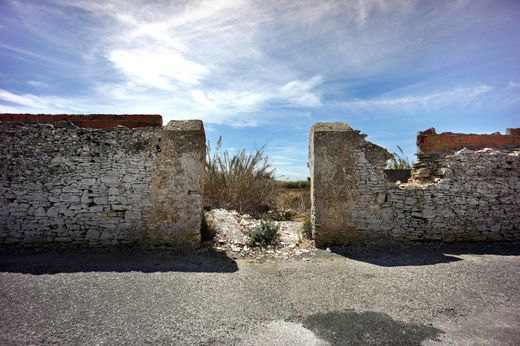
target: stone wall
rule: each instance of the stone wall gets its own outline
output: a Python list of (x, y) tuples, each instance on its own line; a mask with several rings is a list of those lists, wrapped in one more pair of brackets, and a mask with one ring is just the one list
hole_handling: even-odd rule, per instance
[(413, 181), (409, 183), (393, 183), (386, 180), (384, 172), (386, 160), (391, 156), (386, 150), (365, 140), (363, 135), (343, 123), (317, 123), (311, 130), (309, 153), (309, 164), (311, 171), (311, 193), (313, 233), (318, 247), (333, 244), (347, 244), (359, 242), (428, 241), (477, 241), (520, 240), (520, 146), (501, 146), (499, 150), (486, 148), (478, 150), (463, 149), (440, 152), (420, 152), (419, 160), (412, 171)]
[[(165, 127), (137, 127), (133, 129), (116, 125), (133, 120), (126, 116), (119, 118), (115, 117), (111, 128), (99, 129), (77, 127), (71, 122), (42, 123), (0, 122), (0, 157), (2, 161), (0, 181), (0, 244), (39, 245), (49, 243), (65, 243), (90, 246), (120, 245), (137, 243), (192, 248), (199, 246), (202, 209), (201, 196), (203, 184), (205, 145), (204, 129), (201, 121), (172, 121)], [(155, 117), (139, 116), (141, 123), (157, 123)]]

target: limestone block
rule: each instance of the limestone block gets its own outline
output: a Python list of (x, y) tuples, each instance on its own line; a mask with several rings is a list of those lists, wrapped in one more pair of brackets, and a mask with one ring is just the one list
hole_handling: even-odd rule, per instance
[(35, 209), (34, 214), (37, 217), (47, 216), (47, 213), (43, 207), (39, 207)]
[(93, 198), (93, 203), (94, 203), (98, 205), (106, 205), (108, 202), (108, 198), (103, 196), (99, 196), (101, 197), (97, 197)]
[(77, 196), (73, 194), (69, 193), (63, 193), (60, 197), (60, 201), (64, 202), (68, 202), (75, 203), (80, 201), (80, 198)]
[(110, 187), (108, 190), (109, 197), (110, 196), (118, 196), (120, 194), (119, 189), (118, 189), (114, 187)]
[(89, 241), (96, 240), (98, 240), (100, 236), (100, 232), (97, 230), (90, 229), (92, 230), (88, 230), (86, 234), (85, 239)]

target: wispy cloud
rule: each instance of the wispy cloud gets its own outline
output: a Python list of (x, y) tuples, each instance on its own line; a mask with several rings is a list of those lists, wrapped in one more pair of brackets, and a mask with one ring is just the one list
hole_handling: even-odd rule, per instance
[(508, 86), (509, 89), (512, 89), (520, 87), (520, 83), (515, 82), (513, 81), (509, 81)]
[(268, 148), (270, 153), (270, 158), (276, 167), (276, 174), (279, 179), (286, 179), (290, 178), (295, 179), (306, 179), (309, 174), (307, 163), (307, 135), (301, 137), (297, 140), (290, 140), (292, 141), (281, 139), (275, 140), (268, 144)]
[(15, 55), (22, 59), (27, 59), (33, 61), (41, 61), (51, 63), (55, 65), (64, 66), (71, 66), (62, 60), (46, 56), (37, 52), (22, 48), (11, 45), (0, 43), (0, 49), (7, 50), (17, 54)]
[(319, 95), (315, 92), (315, 88), (321, 84), (322, 80), (322, 76), (316, 76), (306, 81), (298, 80), (290, 81), (281, 87), (279, 91), (279, 98), (286, 101), (292, 105), (306, 107), (310, 107), (317, 106), (321, 104), (321, 100)]
[[(248, 0), (231, 0), (221, 1), (195, 0), (186, 2), (166, 1), (151, 2), (133, 1), (53, 0), (60, 5), (54, 8), (38, 3), (24, 3), (8, 0), (18, 13), (19, 20), (36, 35), (62, 50), (77, 56), (86, 75), (93, 79), (90, 97), (100, 109), (113, 109), (119, 112), (146, 108), (150, 113), (163, 112), (166, 117), (197, 117), (211, 123), (238, 126), (254, 126), (278, 117), (266, 109), (290, 107), (295, 115), (326, 104), (328, 82), (340, 77), (347, 86), (352, 81), (380, 74), (399, 73), (418, 61), (423, 62), (415, 68), (416, 72), (441, 67), (463, 57), (473, 49), (471, 43), (452, 45), (451, 37), (456, 33), (467, 33), (475, 15), (481, 21), (494, 22), (493, 8), (488, 9), (489, 17), (481, 18), (478, 10), (486, 6), (481, 3), (470, 6), (463, 0), (434, 5), (410, 1), (354, 0), (345, 2), (333, 1), (312, 1), (268, 0), (260, 2)], [(479, 95), (490, 91), (483, 86), (436, 92), (425, 95), (353, 100), (345, 96), (341, 106), (354, 109), (405, 107), (428, 105), (471, 102)], [(52, 21), (44, 20), (53, 16), (59, 17), (65, 26), (75, 29), (78, 19), (85, 24), (75, 35), (59, 28), (52, 28)], [(38, 54), (22, 48), (5, 45), (5, 49), (36, 59)], [(452, 53), (446, 60), (437, 53), (451, 48)], [(66, 12), (72, 8), (82, 10), (69, 17)], [(79, 34), (85, 40), (73, 40)]]
[(33, 87), (40, 88), (46, 88), (50, 87), (50, 85), (44, 82), (32, 80), (28, 80), (30, 81), (25, 82), (29, 85)]
[(442, 91), (435, 91), (427, 94), (417, 95), (408, 95), (389, 98), (387, 97), (380, 97), (363, 100), (356, 100), (340, 102), (335, 103), (336, 105), (347, 109), (368, 110), (401, 110), (422, 108), (431, 109), (441, 106), (456, 105), (466, 105), (494, 89), (487, 85), (478, 85), (469, 87), (458, 87), (450, 90)]
[[(270, 57), (264, 46), (266, 42), (261, 30), (273, 20), (273, 8), (246, 0), (212, 1), (194, 1), (183, 4), (172, 2), (159, 4), (135, 2), (97, 2), (81, 1), (60, 2), (64, 5), (77, 7), (100, 19), (109, 18), (118, 25), (107, 26), (100, 42), (105, 57), (117, 73), (118, 79), (98, 84), (96, 88), (101, 94), (120, 101), (138, 100), (154, 107), (153, 112), (168, 108), (166, 116), (185, 116), (202, 118), (206, 121), (219, 124), (227, 123), (233, 126), (255, 126), (261, 122), (269, 121), (268, 116), (258, 120), (253, 114), (273, 104), (283, 107), (315, 107), (321, 105), (321, 76), (291, 69), (286, 63)], [(289, 3), (281, 3), (282, 7), (287, 7)]]
[(37, 112), (61, 112), (66, 111), (75, 113), (84, 111), (84, 109), (78, 105), (83, 102), (72, 100), (71, 99), (53, 96), (39, 96), (31, 94), (16, 94), (6, 90), (0, 89), (0, 101), (6, 102), (11, 104), (0, 104), (0, 112), (13, 112), (16, 108), (18, 111)]

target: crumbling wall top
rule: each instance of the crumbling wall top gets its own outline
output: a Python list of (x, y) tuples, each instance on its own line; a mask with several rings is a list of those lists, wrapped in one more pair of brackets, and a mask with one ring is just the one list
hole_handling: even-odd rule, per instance
[(202, 131), (203, 129), (203, 122), (200, 120), (172, 120), (166, 125), (165, 130), (170, 131)]
[(474, 150), (478, 150), (486, 148), (503, 149), (508, 149), (520, 146), (520, 128), (507, 129), (505, 136), (498, 132), (490, 134), (472, 134), (445, 132), (437, 134), (434, 128), (431, 128), (417, 133), (417, 145), (418, 153), (441, 153), (451, 151), (457, 151), (463, 148)]
[(520, 128), (507, 128), (506, 131), (506, 135), (519, 136), (520, 136)]
[(340, 122), (317, 122), (319, 123), (315, 123), (312, 127), (311, 132), (333, 131), (353, 131), (353, 130), (348, 124)]

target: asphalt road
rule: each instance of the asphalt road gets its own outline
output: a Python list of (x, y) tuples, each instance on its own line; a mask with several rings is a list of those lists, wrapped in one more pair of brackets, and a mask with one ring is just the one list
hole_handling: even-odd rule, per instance
[(206, 250), (182, 256), (168, 251), (144, 251), (136, 249), (124, 249), (108, 251), (53, 250), (37, 251), (5, 249), (0, 252), (0, 345), (48, 344), (87, 344), (276, 345), (435, 345), (439, 344), (468, 345), (520, 345), (520, 246), (516, 244), (473, 245), (390, 247), (353, 247), (334, 249), (332, 253), (321, 251), (316, 256), (286, 261), (256, 260), (232, 260), (222, 253)]

